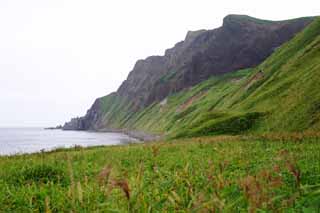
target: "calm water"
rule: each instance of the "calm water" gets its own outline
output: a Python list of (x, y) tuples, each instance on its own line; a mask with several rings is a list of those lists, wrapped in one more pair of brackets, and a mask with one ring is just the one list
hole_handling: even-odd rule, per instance
[(42, 150), (48, 151), (56, 148), (65, 147), (65, 148), (74, 146), (79, 145), (84, 147), (89, 146), (108, 145), (126, 144), (137, 140), (131, 138), (126, 135), (118, 133), (98, 133), (94, 132), (74, 131), (50, 130), (45, 130), (41, 128), (0, 128), (0, 155), (8, 155), (20, 153), (29, 153), (38, 152)]

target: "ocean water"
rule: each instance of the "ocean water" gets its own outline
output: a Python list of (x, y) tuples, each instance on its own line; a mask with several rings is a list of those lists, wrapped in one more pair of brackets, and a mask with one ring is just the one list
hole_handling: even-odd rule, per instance
[(118, 133), (100, 133), (96, 132), (76, 131), (48, 130), (41, 128), (0, 128), (0, 155), (8, 155), (39, 152), (43, 150), (45, 151), (49, 151), (53, 149), (64, 147), (65, 148), (72, 147), (76, 145), (85, 147), (89, 146), (108, 145), (114, 145), (125, 144), (138, 141), (124, 134)]

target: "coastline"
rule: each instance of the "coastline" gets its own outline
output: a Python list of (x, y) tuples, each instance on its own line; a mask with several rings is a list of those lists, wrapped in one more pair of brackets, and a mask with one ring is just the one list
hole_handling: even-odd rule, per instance
[[(76, 132), (91, 133), (89, 132), (96, 133), (117, 133), (123, 135), (119, 137), (127, 138), (126, 141), (118, 145), (127, 145), (125, 144), (152, 142), (158, 141), (161, 137), (157, 135), (153, 135), (140, 131), (133, 131), (122, 129), (112, 129), (104, 128), (106, 129), (86, 130), (65, 130), (63, 131), (69, 132), (67, 131), (75, 132), (72, 134), (77, 134)], [(81, 143), (67, 144), (69, 143), (63, 144), (59, 143), (54, 146), (49, 145), (35, 150), (16, 150), (5, 152), (2, 150), (0, 153), (0, 157), (5, 156), (11, 156), (26, 155), (38, 153), (47, 153), (54, 152), (57, 150), (65, 150), (77, 148), (81, 147), (86, 148), (91, 146), (95, 147), (96, 146), (113, 146), (119, 144), (109, 144), (111, 145), (100, 144), (90, 145), (90, 140), (84, 139), (87, 141), (85, 145)], [(34, 130), (38, 131), (42, 130), (46, 132), (46, 131), (50, 132), (55, 131), (61, 131), (64, 129), (52, 128), (47, 128), (41, 127)], [(45, 133), (43, 134), (55, 135), (56, 133)], [(64, 134), (58, 132), (57, 134)], [(69, 135), (71, 134), (66, 134)]]
[(158, 135), (147, 133), (143, 131), (134, 130), (118, 129), (105, 128), (103, 129), (95, 130), (91, 130), (89, 131), (98, 132), (107, 132), (116, 133), (120, 133), (128, 135), (128, 136), (141, 141), (146, 142), (154, 141), (158, 141), (164, 138), (162, 137), (164, 136)]

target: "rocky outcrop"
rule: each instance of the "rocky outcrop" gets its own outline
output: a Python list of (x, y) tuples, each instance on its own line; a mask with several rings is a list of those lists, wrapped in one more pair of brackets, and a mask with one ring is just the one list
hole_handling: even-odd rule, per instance
[[(228, 15), (223, 19), (223, 24), (220, 28), (209, 30), (191, 31), (187, 33), (185, 40), (178, 43), (172, 48), (165, 51), (164, 56), (152, 56), (145, 59), (137, 61), (133, 69), (119, 88), (115, 94), (129, 100), (132, 111), (137, 111), (146, 107), (155, 102), (159, 102), (169, 95), (176, 92), (194, 85), (214, 75), (218, 75), (242, 69), (256, 66), (268, 57), (274, 50), (285, 42), (291, 39), (296, 33), (300, 31), (314, 19), (312, 18), (303, 18), (285, 21), (271, 21), (261, 20), (243, 15)], [(98, 98), (91, 108), (84, 117), (75, 119), (70, 122), (65, 124), (64, 129), (94, 129), (102, 127), (106, 121), (102, 121), (103, 115), (99, 99)]]
[(102, 128), (101, 120), (102, 116), (102, 112), (101, 108), (102, 106), (101, 102), (101, 98), (98, 98), (87, 112), (85, 116), (83, 117), (72, 118), (69, 122), (66, 122), (62, 128), (64, 130), (97, 130), (101, 128)]
[(47, 130), (58, 130), (63, 128), (63, 126), (62, 125), (58, 125), (54, 127), (49, 127), (43, 129)]
[(62, 129), (65, 130), (87, 130), (84, 128), (83, 121), (84, 121), (83, 117), (76, 117), (78, 118), (73, 118), (68, 122), (65, 123)]
[(145, 107), (156, 101), (160, 101), (170, 94), (183, 89), (194, 85), (204, 80), (213, 75), (217, 75), (245, 68), (256, 66), (269, 56), (275, 49), (285, 42), (289, 40), (298, 32), (311, 22), (313, 18), (308, 18), (285, 21), (268, 21), (256, 19), (248, 16), (238, 15), (230, 15), (224, 18), (222, 27), (212, 30), (204, 30), (188, 32), (185, 40), (176, 44), (173, 48), (166, 50), (165, 56), (153, 56), (137, 62), (127, 79), (123, 83), (118, 90), (119, 95), (126, 97), (133, 101), (136, 109), (140, 109)]

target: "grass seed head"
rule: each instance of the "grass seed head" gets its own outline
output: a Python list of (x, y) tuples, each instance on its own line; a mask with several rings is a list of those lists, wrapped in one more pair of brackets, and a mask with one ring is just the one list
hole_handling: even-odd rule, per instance
[(102, 185), (108, 182), (109, 177), (112, 169), (112, 166), (110, 165), (108, 165), (104, 167), (101, 171), (98, 176), (98, 181), (100, 185)]
[(47, 195), (45, 198), (45, 213), (51, 213), (50, 206), (50, 199)]
[(114, 187), (118, 187), (124, 192), (127, 199), (128, 200), (130, 200), (130, 190), (129, 185), (127, 180), (113, 180), (112, 182), (112, 186)]
[(78, 180), (77, 185), (78, 199), (81, 204), (83, 203), (83, 192), (82, 187), (80, 181), (79, 182)]

